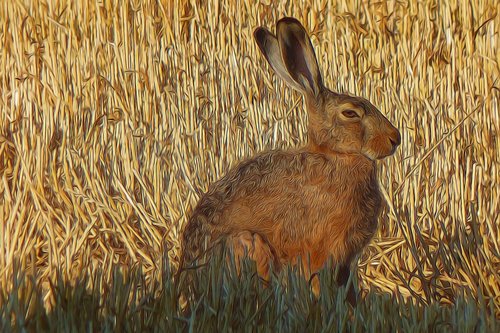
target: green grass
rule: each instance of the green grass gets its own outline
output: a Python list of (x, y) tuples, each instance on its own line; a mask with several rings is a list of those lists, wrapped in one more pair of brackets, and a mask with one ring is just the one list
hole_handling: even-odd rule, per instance
[[(13, 277), (13, 289), (7, 294), (2, 291), (0, 295), (0, 331), (5, 332), (176, 332), (395, 332), (496, 332), (500, 329), (500, 321), (495, 318), (493, 306), (488, 307), (482, 301), (482, 295), (474, 295), (480, 300), (479, 304), (464, 290), (453, 305), (445, 306), (435, 302), (428, 305), (415, 304), (400, 297), (369, 291), (354, 309), (344, 301), (345, 288), (336, 286), (334, 270), (327, 268), (320, 273), (322, 292), (318, 300), (311, 292), (307, 282), (296, 272), (289, 268), (273, 278), (267, 286), (259, 280), (250, 261), (244, 264), (241, 276), (235, 274), (234, 266), (226, 265), (217, 257), (208, 265), (182, 275), (178, 286), (174, 282), (168, 259), (164, 259), (159, 281), (147, 281), (140, 268), (124, 271), (117, 267), (112, 269), (111, 283), (101, 289), (105, 281), (104, 271), (98, 269), (93, 276), (85, 275), (69, 283), (60, 276), (54, 284), (50, 286), (54, 299), (52, 308), (45, 307), (44, 294), (39, 285), (19, 271)], [(178, 298), (181, 289), (184, 295)]]

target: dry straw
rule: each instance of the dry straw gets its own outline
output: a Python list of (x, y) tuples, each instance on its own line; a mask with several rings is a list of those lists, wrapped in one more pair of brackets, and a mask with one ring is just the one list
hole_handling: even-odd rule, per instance
[(402, 145), (395, 155), (380, 164), (380, 178), (386, 205), (380, 221), (380, 231), (359, 260), (360, 287), (397, 294), (422, 303), (453, 303), (464, 287), (474, 295), (482, 293), (487, 303), (500, 315), (499, 146), (500, 20), (498, 3), (494, 0), (460, 1), (315, 1), (308, 6), (297, 1), (223, 1), (65, 1), (0, 1), (0, 262), (0, 290), (10, 290), (15, 260), (20, 260), (20, 270), (33, 273), (43, 286), (61, 270), (66, 280), (104, 267), (106, 281), (112, 278), (111, 265), (141, 266), (148, 280), (157, 279), (162, 252), (168, 250), (173, 263), (177, 262), (179, 231), (203, 190), (239, 161), (265, 149), (289, 147), (304, 144), (307, 119), (300, 96), (287, 88), (269, 69), (251, 37), (257, 25), (272, 26), (283, 15), (296, 16), (310, 30), (327, 87), (371, 99), (402, 132)]

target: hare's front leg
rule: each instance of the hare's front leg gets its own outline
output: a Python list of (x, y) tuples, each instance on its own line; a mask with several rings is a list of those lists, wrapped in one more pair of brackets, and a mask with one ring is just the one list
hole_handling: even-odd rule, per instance
[(227, 237), (226, 243), (234, 256), (237, 271), (240, 272), (240, 268), (241, 260), (246, 256), (255, 262), (259, 276), (266, 281), (269, 281), (271, 265), (276, 269), (277, 261), (270, 245), (262, 236), (257, 233), (253, 233), (249, 231), (244, 231), (232, 234)]
[[(341, 264), (339, 266), (337, 278), (337, 284), (340, 288), (340, 286), (346, 286), (350, 276), (350, 274), (355, 274), (350, 271), (350, 266), (347, 264)], [(346, 291), (346, 299), (354, 308), (357, 303), (357, 297), (354, 286), (354, 281), (351, 281), (351, 283)], [(320, 285), (319, 276), (316, 272), (316, 274), (306, 275), (311, 277), (309, 278), (312, 290), (316, 297), (320, 297)], [(307, 272), (306, 268), (304, 268)]]
[[(346, 286), (347, 283), (351, 274), (356, 274), (350, 270), (350, 265), (342, 264), (344, 265), (340, 265), (338, 272), (337, 279), (337, 284), (340, 286)], [(354, 280), (352, 280), (346, 291), (346, 300), (354, 307), (357, 303), (357, 298), (354, 286)]]

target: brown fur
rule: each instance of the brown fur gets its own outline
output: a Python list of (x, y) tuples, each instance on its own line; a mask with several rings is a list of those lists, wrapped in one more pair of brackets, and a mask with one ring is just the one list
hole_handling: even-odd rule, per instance
[(376, 230), (381, 201), (376, 174), (375, 160), (391, 155), (400, 142), (400, 132), (368, 101), (361, 98), (332, 92), (323, 86), (313, 49), (303, 27), (295, 19), (285, 18), (277, 23), (278, 37), (261, 27), (256, 30), (255, 37), (259, 46), (272, 66), (285, 81), (304, 94), (309, 115), (308, 144), (301, 149), (268, 151), (242, 162), (209, 188), (208, 192), (201, 198), (183, 232), (181, 265), (184, 267), (207, 251), (210, 246), (221, 241), (232, 247), (237, 260), (246, 254), (256, 262), (259, 275), (268, 279), (270, 262), (277, 270), (286, 263), (296, 264), (299, 256), (304, 264), (304, 270), (309, 276), (316, 272), (331, 258), (340, 268), (339, 282), (345, 283), (349, 274), (349, 263), (371, 239)]

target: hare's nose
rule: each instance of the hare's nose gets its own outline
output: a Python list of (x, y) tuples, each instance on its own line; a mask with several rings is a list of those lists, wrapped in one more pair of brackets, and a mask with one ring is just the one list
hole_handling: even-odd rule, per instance
[(393, 128), (393, 130), (389, 138), (393, 146), (396, 147), (401, 144), (401, 136), (399, 131), (395, 128)]

